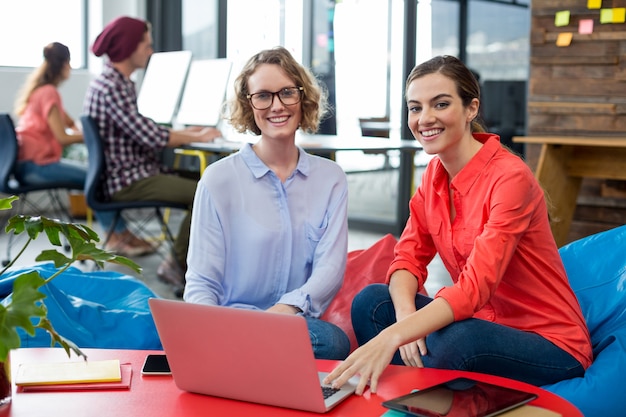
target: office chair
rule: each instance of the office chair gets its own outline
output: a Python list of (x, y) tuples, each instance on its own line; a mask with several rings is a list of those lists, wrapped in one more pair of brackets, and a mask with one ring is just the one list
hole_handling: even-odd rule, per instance
[(146, 211), (141, 209), (150, 209), (152, 214), (139, 219), (135, 215), (133, 219), (127, 219), (139, 235), (146, 234), (146, 228), (151, 219), (157, 218), (161, 231), (169, 245), (169, 249), (173, 249), (174, 238), (164, 217), (162, 210), (169, 208), (173, 209), (188, 210), (187, 204), (155, 200), (119, 201), (112, 201), (105, 197), (104, 191), (105, 159), (103, 143), (95, 120), (86, 114), (81, 117), (84, 139), (88, 152), (88, 163), (89, 163), (84, 192), (86, 197), (87, 205), (94, 211), (115, 211), (114, 221), (107, 232), (102, 244), (103, 248), (110, 238), (120, 220), (122, 213), (131, 210), (138, 212)]
[[(23, 215), (26, 205), (38, 215), (48, 210), (43, 209), (46, 194), (49, 200), (47, 203), (53, 211), (66, 220), (71, 221), (72, 217), (69, 211), (63, 203), (58, 192), (62, 190), (83, 190), (72, 183), (61, 181), (42, 185), (38, 184), (32, 185), (19, 183), (14, 174), (18, 156), (18, 142), (13, 121), (10, 115), (6, 113), (0, 113), (0, 193), (18, 196), (16, 212)], [(11, 261), (11, 248), (13, 244), (14, 234), (10, 233), (7, 245), (6, 258), (1, 262), (5, 266)], [(45, 195), (33, 201), (27, 198), (28, 194), (37, 191), (46, 191)], [(69, 250), (69, 246), (65, 245), (65, 250)]]

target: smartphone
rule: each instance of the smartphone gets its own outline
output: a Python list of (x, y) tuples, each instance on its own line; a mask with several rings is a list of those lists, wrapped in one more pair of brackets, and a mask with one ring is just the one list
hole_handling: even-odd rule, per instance
[(148, 354), (146, 358), (141, 371), (142, 375), (171, 375), (171, 371), (165, 354)]
[(390, 400), (383, 402), (382, 405), (387, 408), (403, 412), (410, 415), (421, 417), (458, 416), (473, 417), (491, 417), (525, 404), (538, 397), (535, 394), (471, 379), (467, 378), (458, 378)]

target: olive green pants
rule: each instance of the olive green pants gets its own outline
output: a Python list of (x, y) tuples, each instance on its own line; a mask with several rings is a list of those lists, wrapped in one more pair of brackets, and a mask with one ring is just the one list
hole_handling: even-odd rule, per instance
[(185, 266), (189, 242), (191, 215), (191, 210), (197, 184), (196, 180), (181, 177), (174, 175), (161, 174), (155, 176), (143, 179), (138, 181), (114, 194), (112, 197), (112, 201), (130, 201), (155, 200), (187, 204), (188, 208), (187, 212), (181, 223), (178, 234), (175, 234), (174, 251), (174, 256), (181, 266)]

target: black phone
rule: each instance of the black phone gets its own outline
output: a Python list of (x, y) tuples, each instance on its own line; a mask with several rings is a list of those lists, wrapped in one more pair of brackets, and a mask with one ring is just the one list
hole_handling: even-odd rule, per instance
[(491, 417), (525, 404), (537, 398), (536, 394), (492, 384), (467, 378), (458, 378), (438, 384), (434, 386), (383, 402), (384, 407), (420, 417), (458, 416), (471, 417)]
[(145, 360), (141, 371), (142, 375), (171, 375), (171, 371), (165, 354), (148, 354)]

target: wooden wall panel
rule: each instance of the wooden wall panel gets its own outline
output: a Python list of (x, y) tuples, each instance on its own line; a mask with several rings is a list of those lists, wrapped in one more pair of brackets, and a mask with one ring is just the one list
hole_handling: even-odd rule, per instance
[[(528, 87), (527, 136), (551, 135), (596, 136), (603, 137), (626, 136), (626, 23), (600, 24), (600, 9), (590, 10), (587, 6), (587, 0), (532, 0), (531, 7), (530, 56), (530, 75)], [(587, 180), (586, 183), (593, 184), (582, 189), (569, 238), (571, 240), (626, 223), (626, 196), (624, 183), (610, 184), (601, 180)], [(594, 25), (593, 34), (578, 34), (579, 21), (592, 18)], [(555, 26), (555, 13), (570, 10), (570, 20), (568, 25), (560, 27)], [(560, 33), (572, 32), (572, 43), (566, 47), (560, 47), (555, 44)], [(626, 7), (626, 0), (602, 0), (602, 8), (617, 8)], [(529, 145), (526, 152), (532, 168), (538, 152), (537, 146)]]

